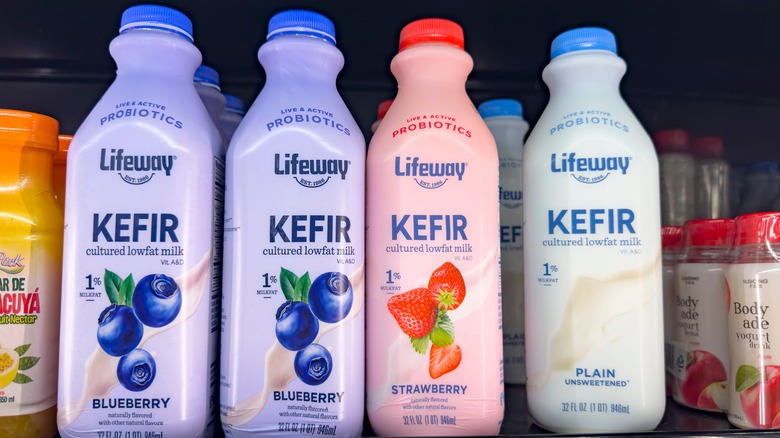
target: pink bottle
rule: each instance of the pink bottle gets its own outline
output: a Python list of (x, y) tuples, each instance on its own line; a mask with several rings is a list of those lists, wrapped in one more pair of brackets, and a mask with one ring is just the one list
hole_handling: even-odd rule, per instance
[(367, 315), (367, 412), (374, 432), (381, 436), (478, 435), (498, 434), (503, 417), (502, 337), (499, 272), (499, 217), (495, 195), (498, 189), (498, 157), (494, 140), (466, 93), (465, 82), (474, 62), (463, 49), (463, 30), (455, 23), (440, 19), (425, 19), (408, 24), (401, 32), (399, 51), (390, 65), (399, 85), (397, 97), (372, 139), (367, 158), (367, 275), (366, 287)]

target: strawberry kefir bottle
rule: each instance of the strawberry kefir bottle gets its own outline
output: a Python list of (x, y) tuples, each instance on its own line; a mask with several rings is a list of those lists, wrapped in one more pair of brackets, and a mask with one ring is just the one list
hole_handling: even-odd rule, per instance
[(423, 19), (402, 28), (398, 53), (390, 65), (398, 83), (398, 94), (370, 143), (367, 166), (367, 412), (374, 432), (382, 436), (459, 435), (497, 435), (503, 418), (502, 346), (499, 278), (498, 157), (494, 139), (466, 94), (465, 83), (474, 63), (464, 48), (463, 31), (456, 23), (440, 19)]
[(195, 89), (192, 79), (202, 56), (193, 43), (191, 20), (180, 12), (155, 4), (129, 7), (122, 16), (119, 34), (110, 44), (110, 52), (117, 65), (117, 77), (74, 135), (67, 162), (62, 304), (57, 421), (61, 437), (209, 436), (215, 427), (218, 383), (219, 288), (221, 228), (224, 170), (220, 135)]
[(780, 358), (777, 353), (777, 341), (780, 337), (780, 303), (778, 297), (780, 283), (780, 212), (746, 214), (736, 218), (735, 249), (735, 258), (726, 270), (727, 291), (729, 295), (728, 329), (730, 356), (728, 421), (735, 426), (748, 429), (780, 428)]
[(364, 420), (364, 261), (365, 139), (336, 88), (336, 79), (345, 61), (336, 45), (335, 25), (326, 17), (310, 11), (290, 10), (272, 16), (266, 40), (257, 53), (268, 81), (234, 135), (227, 157), (225, 236), (225, 263), (221, 368), (221, 415), (224, 435), (232, 437), (323, 435), (338, 436), (360, 436)]

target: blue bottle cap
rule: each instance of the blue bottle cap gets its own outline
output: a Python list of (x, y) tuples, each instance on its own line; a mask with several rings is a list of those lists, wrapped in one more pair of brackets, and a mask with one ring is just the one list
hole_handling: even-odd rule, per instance
[(747, 174), (768, 173), (778, 173), (778, 163), (773, 161), (758, 161), (750, 164), (747, 170)]
[(125, 10), (122, 16), (119, 30), (120, 34), (124, 33), (132, 29), (150, 29), (171, 32), (184, 37), (189, 41), (193, 43), (193, 28), (191, 20), (184, 14), (174, 9), (163, 6), (155, 5), (136, 5)]
[(492, 99), (494, 100), (489, 100), (482, 103), (478, 106), (478, 112), (483, 119), (485, 118), (501, 116), (508, 116), (523, 117), (523, 108), (521, 102), (513, 99)]
[(268, 41), (283, 35), (305, 35), (323, 39), (333, 45), (336, 45), (335, 32), (335, 27), (332, 21), (320, 14), (314, 12), (303, 10), (288, 10), (276, 14), (270, 19), (267, 37)]
[(194, 77), (194, 82), (213, 87), (219, 90), (220, 88), (219, 75), (216, 70), (208, 66), (204, 65), (200, 65), (196, 70)]
[(231, 94), (223, 93), (223, 95), (226, 99), (226, 110), (228, 110), (242, 114), (244, 114), (244, 104), (242, 100), (238, 97)]
[(614, 34), (606, 29), (595, 27), (586, 27), (570, 30), (559, 34), (553, 41), (551, 47), (551, 60), (563, 54), (583, 50), (605, 50), (617, 54), (616, 40)]

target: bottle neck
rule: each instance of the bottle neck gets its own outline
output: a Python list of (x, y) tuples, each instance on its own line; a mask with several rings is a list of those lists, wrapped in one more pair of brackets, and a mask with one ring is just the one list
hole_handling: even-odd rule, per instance
[(730, 247), (716, 246), (697, 246), (695, 247), (690, 247), (683, 250), (685, 255), (684, 262), (689, 263), (729, 263), (732, 259), (732, 252)]
[(202, 56), (199, 50), (193, 44), (183, 37), (169, 32), (143, 29), (137, 29), (121, 34), (112, 40), (109, 50), (117, 65), (117, 77), (140, 75), (156, 75), (186, 80), (192, 84), (195, 71), (202, 61)]
[(412, 46), (398, 53), (391, 62), (391, 71), (398, 82), (399, 92), (409, 89), (415, 94), (444, 91), (462, 91), (465, 95), (465, 87), (466, 81), (473, 68), (473, 61), (470, 55), (463, 50), (451, 45), (442, 43), (431, 43)]
[(266, 74), (266, 83), (264, 87), (273, 87), (277, 86), (286, 88), (295, 87), (300, 88), (316, 83), (326, 86), (335, 88), (336, 79), (344, 64), (344, 57), (338, 48), (323, 40), (313, 37), (297, 35), (285, 35), (271, 40), (262, 45), (258, 52), (258, 58)]
[(780, 263), (780, 243), (765, 243), (761, 244), (755, 244), (741, 245), (736, 247), (736, 257), (734, 263), (738, 264), (759, 263)]
[(626, 63), (620, 58), (610, 52), (598, 50), (589, 50), (569, 53), (553, 59), (543, 71), (543, 80), (549, 87), (551, 99), (556, 98), (560, 95), (564, 96), (568, 99), (573, 94), (597, 94), (601, 96), (608, 95), (620, 96), (619, 84), (626, 71)]

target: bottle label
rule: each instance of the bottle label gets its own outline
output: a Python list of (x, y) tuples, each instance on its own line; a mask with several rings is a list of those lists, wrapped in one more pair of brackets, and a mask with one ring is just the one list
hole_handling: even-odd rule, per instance
[(674, 338), (679, 347), (674, 350), (673, 365), (676, 382), (672, 389), (675, 401), (690, 407), (711, 411), (725, 412), (728, 407), (728, 374), (729, 356), (727, 314), (728, 310), (728, 300), (724, 278), (725, 269), (729, 265), (718, 263), (678, 263), (676, 270), (676, 291), (672, 299), (675, 315), (673, 322)]
[(728, 418), (733, 425), (745, 428), (776, 428), (780, 426), (780, 405), (777, 401), (778, 387), (780, 383), (780, 362), (773, 351), (777, 348), (774, 341), (780, 336), (780, 303), (777, 298), (777, 292), (780, 287), (780, 271), (775, 262), (765, 264), (731, 264), (726, 272), (727, 291), (730, 295), (728, 317), (730, 356), (729, 386), (730, 384)]
[(26, 232), (18, 229), (5, 230), (0, 242), (0, 416), (24, 415), (42, 411), (56, 405), (57, 366), (59, 307), (58, 291), (60, 284), (58, 263), (61, 263), (59, 239), (48, 238), (45, 245), (36, 245), (35, 252), (28, 239), (34, 229), (28, 226)]
[[(241, 158), (229, 161), (225, 224), (225, 265), (222, 340), (221, 403), (222, 422), (227, 435), (245, 433), (271, 433), (275, 435), (359, 435), (362, 426), (364, 405), (364, 198), (365, 145), (347, 109), (308, 105), (272, 109), (262, 104), (248, 116), (261, 120), (281, 120), (280, 124), (267, 122), (254, 131), (246, 131), (230, 145)], [(246, 153), (249, 142), (258, 146)]]
[[(207, 126), (184, 111), (158, 101), (139, 99), (116, 102), (105, 98), (94, 112), (100, 115), (106, 107), (137, 111), (122, 122), (114, 118), (87, 119), (82, 134), (74, 139), (68, 175), (63, 303), (62, 346), (64, 353), (60, 376), (59, 427), (75, 434), (98, 429), (107, 434), (160, 434), (173, 431), (201, 431), (213, 426), (212, 414), (216, 401), (218, 300), (220, 264), (214, 253), (219, 232), (214, 220), (221, 208), (223, 163), (208, 140), (213, 133), (195, 126)], [(151, 107), (165, 107), (165, 118), (145, 119), (140, 112)], [(137, 123), (153, 124), (155, 129), (139, 129)]]
[[(382, 121), (389, 125), (387, 144), (377, 146), (383, 155), (369, 153), (368, 178), (368, 247), (371, 252), (367, 274), (368, 314), (368, 411), (373, 426), (383, 434), (447, 433), (448, 429), (467, 429), (477, 434), (490, 432), (500, 420), (503, 399), (499, 262), (498, 209), (495, 195), (498, 184), (498, 164), (494, 143), (486, 137), (487, 130), (473, 127), (476, 122), (450, 114), (411, 113), (401, 118)], [(476, 411), (491, 413), (477, 416)]]
[(523, 203), (522, 178), (522, 160), (509, 157), (501, 157), (499, 161), (500, 184), (499, 191), (500, 216), (502, 316), (504, 359), (504, 374), (506, 383), (525, 383), (525, 350), (523, 288), (524, 277), (523, 272), (523, 246), (522, 225)]

